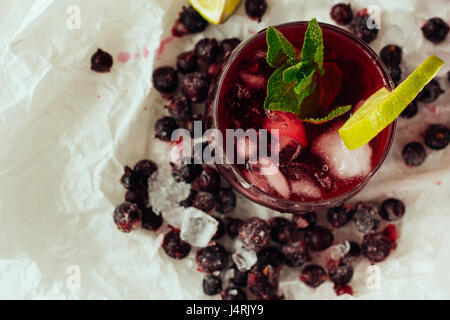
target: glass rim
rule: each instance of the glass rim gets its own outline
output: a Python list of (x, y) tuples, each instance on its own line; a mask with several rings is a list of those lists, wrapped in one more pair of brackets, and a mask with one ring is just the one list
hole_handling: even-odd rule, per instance
[[(386, 128), (390, 128), (389, 134), (390, 134), (388, 143), (379, 161), (373, 170), (354, 188), (336, 197), (320, 200), (303, 202), (285, 199), (276, 196), (262, 190), (247, 180), (233, 165), (225, 164), (216, 164), (217, 169), (233, 188), (250, 200), (266, 207), (283, 212), (301, 213), (313, 210), (318, 207), (329, 207), (332, 202), (343, 202), (355, 196), (362, 188), (366, 186), (371, 179), (379, 170), (385, 161), (393, 143), (395, 136), (397, 124), (397, 118)], [(264, 28), (245, 41), (241, 42), (223, 64), (219, 79), (216, 79), (217, 84), (217, 88), (212, 105), (212, 127), (218, 128), (218, 109), (220, 93), (222, 88), (225, 77), (233, 63), (242, 51), (253, 41), (266, 32), (267, 28)], [(376, 64), (380, 69), (391, 90), (395, 88), (394, 84), (386, 67), (376, 52), (360, 39), (344, 29), (327, 23), (319, 22), (320, 28), (325, 28), (341, 34), (351, 39), (359, 45), (369, 56), (375, 60)], [(296, 25), (307, 25), (309, 21), (298, 21), (296, 22), (290, 22), (273, 26), (277, 29)], [(233, 178), (232, 175), (237, 176), (246, 183), (247, 186), (243, 186), (240, 182)], [(259, 195), (271, 200), (270, 203), (257, 196)], [(248, 194), (250, 188), (256, 196)]]

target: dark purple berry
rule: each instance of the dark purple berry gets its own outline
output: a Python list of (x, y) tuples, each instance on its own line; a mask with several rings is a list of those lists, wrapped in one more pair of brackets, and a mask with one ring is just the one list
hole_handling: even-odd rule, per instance
[(343, 263), (339, 263), (341, 264), (334, 264), (329, 268), (328, 273), (329, 276), (332, 282), (337, 286), (348, 284), (351, 280), (353, 276), (353, 268), (351, 265)]
[(170, 163), (172, 175), (177, 182), (183, 182), (190, 183), (196, 179), (201, 173), (203, 169), (201, 165), (199, 164), (194, 164), (192, 160), (191, 159), (191, 163)]
[(190, 101), (194, 103), (202, 103), (206, 100), (209, 88), (209, 82), (208, 77), (205, 73), (193, 72), (195, 73), (190, 73), (186, 75), (183, 82), (182, 91), (183, 95)]
[(217, 230), (212, 239), (212, 240), (216, 240), (222, 238), (225, 234), (225, 224), (222, 219), (215, 217), (214, 217), (218, 222)]
[(216, 211), (220, 213), (225, 214), (230, 212), (235, 209), (236, 205), (236, 196), (233, 190), (229, 188), (223, 188), (218, 191), (216, 196), (218, 204), (217, 203)]
[(346, 25), (352, 21), (353, 17), (353, 13), (350, 4), (338, 3), (331, 8), (330, 16), (337, 24), (342, 25)]
[(144, 208), (148, 205), (149, 198), (148, 193), (147, 191), (140, 189), (130, 189), (126, 192), (125, 196), (125, 200), (129, 202), (137, 204), (139, 207)]
[(322, 251), (328, 248), (332, 245), (334, 239), (333, 235), (329, 229), (322, 226), (314, 226), (305, 230), (305, 242), (307, 246), (310, 250), (317, 251)]
[(229, 38), (231, 39), (226, 39), (221, 42), (221, 50), (224, 57), (225, 57), (229, 56), (234, 49), (240, 44), (241, 40), (237, 38)]
[(187, 52), (181, 53), (181, 54), (177, 56), (177, 61), (176, 63), (178, 71), (184, 74), (195, 72), (197, 68), (197, 59), (195, 55), (194, 51), (189, 51)]
[(143, 176), (147, 179), (151, 177), (153, 173), (157, 171), (158, 168), (156, 164), (152, 161), (147, 159), (144, 159), (135, 164), (133, 171)]
[(289, 242), (291, 239), (293, 228), (291, 221), (281, 217), (275, 217), (268, 220), (269, 226), (270, 224), (272, 240), (275, 242), (282, 244)]
[(214, 195), (208, 192), (198, 192), (194, 198), (192, 204), (193, 207), (198, 209), (207, 213), (211, 213), (215, 208), (217, 204), (217, 201)]
[(128, 189), (132, 188), (134, 180), (133, 177), (133, 171), (130, 167), (126, 166), (125, 166), (123, 175), (121, 176), (120, 181), (124, 188)]
[(226, 225), (227, 234), (233, 239), (239, 235), (239, 231), (240, 229), (245, 223), (242, 219), (227, 218), (227, 227)]
[(197, 193), (197, 191), (191, 189), (189, 194), (187, 198), (179, 202), (180, 206), (185, 207), (185, 208), (192, 207), (193, 200), (195, 197)]
[(268, 299), (276, 295), (278, 290), (279, 280), (279, 268), (269, 265), (263, 266), (255, 265), (251, 270), (248, 275), (247, 286), (251, 293), (255, 295), (256, 297), (264, 299)]
[(392, 67), (400, 65), (400, 64), (402, 60), (402, 50), (399, 46), (392, 44), (384, 46), (380, 52), (380, 57), (386, 66), (390, 66)]
[(228, 259), (228, 253), (223, 246), (212, 241), (207, 247), (199, 249), (197, 252), (196, 260), (198, 268), (197, 267), (198, 271), (208, 273), (213, 273), (217, 271), (222, 271), (227, 267)]
[(427, 155), (426, 152), (425, 147), (419, 142), (411, 142), (404, 146), (403, 150), (402, 151), (402, 156), (406, 164), (410, 166), (420, 166), (425, 160)]
[(198, 33), (203, 31), (207, 28), (208, 24), (208, 22), (192, 7), (186, 7), (188, 8), (183, 7), (183, 11), (180, 14), (179, 20), (182, 25), (186, 26), (189, 33)]
[(221, 64), (217, 62), (212, 62), (208, 67), (206, 72), (208, 76), (212, 79), (214, 79), (217, 74), (218, 74)]
[(261, 22), (262, 17), (265, 13), (267, 9), (267, 2), (264, 0), (246, 0), (245, 3), (245, 9), (246, 13), (252, 20), (256, 20), (259, 22)]
[(427, 129), (425, 133), (425, 143), (428, 148), (435, 150), (440, 150), (446, 148), (449, 143), (449, 128), (443, 124), (431, 124)]
[(359, 202), (355, 207), (355, 211), (353, 217), (353, 222), (355, 227), (358, 232), (365, 234), (377, 230), (381, 222), (381, 219), (378, 214), (376, 207), (371, 204), (367, 203)]
[(210, 167), (205, 167), (203, 171), (200, 175), (194, 182), (192, 188), (195, 190), (201, 191), (214, 192), (219, 188), (220, 184), (220, 176), (219, 174), (214, 168)]
[(367, 24), (369, 17), (369, 13), (368, 15), (367, 9), (363, 9), (356, 14), (355, 17), (350, 24), (350, 29), (353, 34), (360, 39), (367, 43), (369, 43), (376, 39), (379, 31), (375, 25), (371, 25), (372, 29), (368, 28)]
[(216, 276), (207, 274), (204, 278), (202, 284), (203, 288), (203, 292), (207, 295), (212, 296), (217, 294), (221, 292), (222, 288), (222, 282), (220, 278)]
[(444, 91), (441, 88), (439, 82), (435, 79), (434, 79), (430, 81), (418, 95), (416, 99), (421, 102), (428, 103), (434, 102)]
[(115, 208), (114, 215), (114, 221), (118, 229), (124, 233), (128, 233), (141, 227), (142, 219), (142, 213), (137, 204), (129, 202), (124, 202)]
[(404, 216), (405, 212), (405, 207), (404, 203), (400, 200), (395, 198), (389, 198), (385, 200), (384, 200), (382, 204), (381, 203), (380, 213), (381, 217), (385, 220), (390, 221), (395, 221), (399, 220)]
[(152, 77), (153, 84), (156, 90), (164, 94), (169, 94), (176, 90), (178, 83), (178, 76), (177, 71), (173, 68), (168, 66), (164, 66), (158, 68), (154, 70)]
[(236, 286), (240, 287), (244, 287), (247, 285), (247, 281), (248, 271), (240, 271), (237, 267), (236, 265), (233, 265), (231, 269), (228, 271), (230, 274), (230, 281)]
[(176, 98), (171, 100), (170, 104), (165, 106), (168, 110), (170, 114), (175, 120), (182, 121), (187, 121), (192, 119), (192, 109), (191, 104), (186, 98), (182, 97), (183, 98)]
[(292, 221), (295, 228), (300, 229), (305, 229), (307, 228), (315, 225), (317, 221), (317, 214), (313, 212), (307, 212), (309, 213), (299, 214), (294, 214), (292, 218)]
[(101, 73), (110, 72), (110, 70), (113, 64), (113, 60), (112, 56), (108, 53), (103, 51), (99, 48), (95, 54), (91, 57), (91, 70), (97, 72)]
[(196, 43), (194, 51), (197, 58), (205, 62), (209, 63), (215, 61), (220, 53), (220, 48), (218, 43), (216, 39), (213, 39), (205, 38), (200, 40)]
[(261, 266), (271, 265), (272, 266), (276, 267), (281, 266), (284, 260), (282, 252), (276, 247), (265, 247), (258, 252), (257, 257), (258, 257), (257, 264)]
[(372, 262), (380, 262), (387, 258), (390, 253), (392, 247), (390, 241), (381, 233), (371, 233), (366, 235), (365, 235), (363, 240), (362, 247), (362, 254), (366, 257)]
[(285, 264), (290, 267), (299, 267), (309, 260), (309, 256), (304, 242), (300, 240), (294, 241), (283, 245), (281, 250), (283, 254)]
[(156, 121), (155, 126), (154, 124), (155, 137), (163, 141), (167, 142), (171, 141), (172, 134), (175, 130), (179, 129), (179, 127), (177, 123), (173, 118), (169, 117), (163, 117)]
[(443, 20), (440, 18), (436, 17), (430, 19), (425, 23), (421, 29), (423, 34), (425, 38), (432, 42), (436, 44), (441, 42), (444, 41), (449, 31), (449, 27), (447, 23)]
[(356, 242), (350, 241), (349, 244), (350, 244), (350, 248), (348, 253), (341, 259), (342, 262), (347, 263), (352, 263), (356, 261), (360, 256), (361, 255), (361, 251), (360, 247)]
[(353, 212), (352, 210), (348, 210), (345, 206), (341, 205), (343, 206), (336, 207), (329, 209), (327, 213), (327, 217), (329, 222), (333, 228), (340, 228), (344, 226), (351, 220)]
[(327, 276), (325, 270), (321, 266), (317, 265), (308, 265), (303, 269), (301, 274), (300, 276), (300, 280), (310, 287), (315, 288), (321, 285), (327, 278)]
[(186, 257), (189, 253), (191, 249), (191, 245), (180, 238), (180, 230), (176, 229), (172, 229), (172, 230), (165, 234), (163, 241), (162, 246), (167, 255), (175, 259), (182, 259)]
[(418, 110), (418, 105), (416, 101), (417, 100), (413, 100), (403, 111), (400, 115), (403, 118), (409, 119), (413, 117), (417, 114)]
[(247, 249), (257, 251), (261, 250), (270, 240), (270, 227), (267, 222), (262, 219), (255, 217), (253, 217), (248, 220), (245, 223), (239, 230), (239, 238)]
[(223, 291), (221, 295), (222, 295), (222, 300), (228, 300), (243, 301), (247, 300), (247, 296), (245, 292), (242, 289), (234, 287), (230, 287)]
[(398, 85), (401, 79), (402, 75), (402, 71), (400, 67), (401, 66), (387, 66), (387, 69), (389, 73), (392, 80), (396, 86)]
[(163, 222), (163, 220), (162, 216), (155, 213), (152, 208), (148, 207), (143, 209), (142, 210), (142, 228), (146, 229), (150, 231), (154, 231), (158, 230), (161, 226)]

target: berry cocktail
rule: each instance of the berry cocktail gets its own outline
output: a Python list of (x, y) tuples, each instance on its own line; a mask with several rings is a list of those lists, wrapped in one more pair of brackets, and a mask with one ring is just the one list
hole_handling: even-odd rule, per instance
[[(227, 129), (278, 130), (278, 149), (279, 161), (274, 165), (269, 158), (259, 158), (257, 162), (249, 161), (242, 164), (228, 164), (218, 165), (219, 171), (236, 189), (255, 202), (285, 212), (302, 212), (335, 206), (353, 196), (367, 183), (383, 162), (391, 145), (395, 128), (395, 122), (386, 128), (367, 144), (355, 150), (348, 150), (339, 136), (338, 130), (362, 102), (383, 86), (390, 90), (393, 86), (387, 71), (377, 55), (366, 45), (354, 36), (339, 28), (328, 24), (319, 24), (323, 37), (323, 67), (326, 72), (316, 79), (320, 89), (314, 91), (315, 99), (305, 100), (308, 105), (302, 116), (291, 112), (267, 108), (267, 98), (277, 94), (278, 87), (269, 92), (268, 81), (278, 70), (269, 65), (267, 57), (268, 48), (265, 29), (238, 47), (223, 65), (213, 85), (207, 102), (209, 127), (220, 129), (224, 136)], [(295, 22), (275, 27), (295, 48), (295, 56), (300, 60), (308, 22)], [(246, 158), (260, 146), (245, 145), (241, 142), (234, 142), (237, 153)], [(332, 106), (344, 106), (348, 109), (332, 117)], [(270, 174), (263, 174), (266, 167), (274, 167)], [(320, 110), (312, 114), (315, 102)]]

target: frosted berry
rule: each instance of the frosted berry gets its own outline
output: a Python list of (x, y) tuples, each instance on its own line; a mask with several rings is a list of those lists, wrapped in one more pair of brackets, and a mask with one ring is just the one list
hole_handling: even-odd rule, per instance
[(233, 190), (229, 188), (222, 188), (217, 192), (216, 196), (218, 204), (217, 203), (216, 211), (220, 213), (225, 214), (230, 212), (234, 210), (236, 206), (236, 196)]
[(180, 238), (180, 230), (176, 229), (173, 229), (164, 235), (162, 247), (166, 254), (171, 257), (175, 259), (182, 259), (186, 257), (189, 253), (191, 249), (191, 245)]
[(434, 102), (444, 91), (441, 88), (439, 82), (435, 79), (433, 79), (426, 85), (422, 91), (418, 94), (416, 99), (421, 102), (428, 103)]
[(314, 288), (315, 288), (321, 285), (327, 278), (327, 276), (325, 270), (321, 266), (317, 265), (308, 265), (303, 269), (301, 274), (300, 276), (300, 280), (308, 286)]
[(241, 271), (235, 266), (237, 265), (233, 265), (231, 269), (228, 271), (230, 274), (230, 281), (236, 286), (240, 287), (244, 287), (247, 285), (247, 281), (248, 271)]
[(171, 117), (164, 117), (157, 120), (154, 126), (155, 136), (157, 138), (163, 141), (167, 142), (171, 141), (172, 133), (179, 128), (179, 127), (176, 121)]
[(307, 228), (315, 225), (317, 221), (317, 214), (313, 212), (307, 212), (309, 213), (299, 214), (294, 214), (292, 218), (292, 221), (295, 228), (300, 229), (305, 229)]
[(350, 244), (350, 248), (348, 253), (341, 259), (342, 262), (347, 263), (351, 263), (355, 262), (360, 256), (361, 254), (361, 250), (360, 246), (355, 242), (351, 241), (348, 243)]
[(380, 213), (381, 217), (385, 220), (390, 221), (395, 221), (399, 220), (404, 216), (405, 212), (405, 207), (404, 203), (400, 200), (395, 198), (389, 198), (385, 200), (384, 200), (382, 204), (381, 203)]
[(204, 278), (202, 284), (203, 288), (203, 292), (207, 295), (212, 296), (217, 294), (221, 292), (222, 288), (222, 282), (220, 278), (216, 276), (207, 274)]
[(245, 3), (245, 9), (246, 13), (251, 19), (256, 20), (259, 22), (261, 22), (262, 17), (265, 13), (267, 9), (267, 2), (264, 0), (246, 0)]
[(340, 263), (338, 264), (334, 264), (329, 268), (328, 273), (329, 276), (331, 280), (336, 286), (348, 284), (351, 280), (353, 276), (353, 267), (349, 264), (344, 263)]
[(418, 105), (416, 101), (417, 100), (413, 100), (403, 111), (400, 115), (403, 118), (409, 119), (413, 117), (417, 114), (418, 110)]
[(435, 17), (430, 19), (425, 23), (421, 29), (423, 34), (426, 39), (436, 44), (444, 41), (449, 31), (449, 27), (447, 23), (443, 20), (441, 18)]
[(427, 155), (426, 152), (425, 147), (419, 142), (411, 142), (404, 146), (402, 150), (402, 156), (405, 162), (408, 166), (420, 166), (425, 160)]
[(346, 25), (352, 21), (353, 17), (353, 13), (350, 4), (338, 3), (331, 8), (330, 16), (337, 24), (342, 25)]
[(399, 66), (402, 60), (402, 49), (398, 46), (393, 44), (389, 44), (382, 48), (380, 52), (380, 57), (383, 62), (386, 66)]
[(350, 24), (350, 29), (352, 33), (360, 39), (367, 43), (369, 43), (376, 39), (378, 34), (378, 30), (374, 24), (372, 29), (368, 28), (367, 24), (369, 17), (369, 13), (368, 15), (367, 8), (358, 12), (355, 17)]
[(355, 211), (353, 217), (353, 222), (355, 227), (358, 232), (365, 234), (377, 230), (381, 222), (381, 219), (378, 214), (376, 207), (371, 204), (367, 203), (359, 202), (355, 207)]
[(129, 202), (124, 202), (115, 208), (114, 215), (114, 221), (118, 229), (124, 233), (128, 233), (141, 227), (142, 217), (142, 213), (140, 209), (137, 204)]
[(158, 230), (161, 226), (163, 222), (163, 219), (161, 215), (155, 213), (151, 207), (147, 207), (147, 208), (142, 209), (142, 228), (150, 231), (154, 231)]
[(149, 198), (148, 193), (146, 190), (138, 189), (131, 189), (127, 191), (125, 195), (125, 200), (129, 202), (137, 204), (138, 206), (142, 208), (147, 206), (148, 204)]
[(237, 38), (229, 38), (231, 39), (226, 39), (221, 42), (221, 50), (224, 57), (225, 57), (229, 56), (234, 49), (240, 44), (241, 40)]
[(333, 208), (332, 208), (328, 210), (327, 214), (327, 218), (329, 222), (333, 228), (340, 228), (344, 226), (351, 220), (353, 212), (352, 210), (348, 210), (345, 206), (341, 206)]
[(288, 243), (291, 239), (293, 228), (291, 221), (281, 217), (275, 217), (268, 220), (271, 230), (271, 236), (273, 241), (281, 244)]
[(220, 53), (220, 48), (218, 43), (216, 39), (213, 39), (205, 38), (200, 40), (196, 43), (194, 51), (197, 58), (205, 62), (209, 63), (215, 61)]
[(132, 190), (136, 190), (147, 191), (148, 182), (148, 178), (147, 176), (142, 174), (142, 172), (133, 170), (129, 167), (127, 165), (124, 169), (124, 172), (120, 179), (121, 184), (127, 189)]
[(99, 48), (95, 54), (91, 57), (91, 70), (97, 72), (101, 73), (110, 72), (110, 70), (113, 64), (113, 60), (112, 56), (108, 53), (100, 49)]
[(154, 70), (152, 77), (153, 84), (156, 90), (164, 94), (169, 94), (176, 90), (178, 83), (178, 76), (177, 71), (173, 68), (168, 66), (164, 66), (158, 68)]
[(314, 226), (305, 230), (305, 242), (308, 248), (313, 251), (322, 251), (328, 248), (332, 245), (334, 239), (333, 235), (329, 229), (321, 226)]
[(300, 240), (296, 241), (293, 241), (289, 243), (283, 245), (281, 250), (283, 254), (285, 264), (290, 267), (294, 268), (295, 267), (299, 267), (309, 260), (309, 256), (304, 242)]
[(239, 231), (241, 228), (245, 223), (243, 220), (239, 219), (231, 218), (227, 218), (227, 225), (226, 227), (227, 233), (232, 239), (236, 238), (239, 234)]
[(170, 163), (172, 175), (177, 182), (183, 182), (190, 183), (196, 179), (201, 173), (203, 169), (201, 165), (199, 164), (195, 164), (191, 162), (192, 163)]
[(179, 18), (175, 23), (174, 27), (172, 29), (172, 34), (177, 37), (181, 37), (188, 34), (198, 33), (203, 31), (208, 27), (208, 22), (192, 7), (184, 7), (180, 14)]
[(427, 129), (425, 133), (425, 143), (428, 148), (435, 150), (440, 150), (445, 148), (448, 146), (450, 137), (449, 128), (443, 124), (431, 124)]
[(270, 227), (267, 222), (257, 217), (253, 217), (248, 220), (245, 223), (239, 230), (239, 238), (247, 249), (257, 251), (261, 250), (270, 240)]
[(362, 249), (362, 254), (366, 257), (373, 262), (380, 262), (386, 259), (390, 252), (392, 247), (390, 241), (383, 234), (379, 233), (371, 233), (366, 235), (365, 234), (363, 241), (361, 249)]
[(175, 120), (182, 121), (187, 121), (192, 119), (192, 109), (191, 104), (187, 99), (183, 97), (184, 98), (175, 98), (171, 100), (170, 104), (165, 106), (166, 109), (168, 109), (169, 113)]
[(251, 270), (248, 275), (247, 286), (251, 293), (252, 293), (259, 298), (268, 299), (276, 295), (277, 293), (279, 282), (279, 268), (270, 265), (264, 266), (255, 265)]
[(198, 271), (208, 273), (213, 273), (217, 271), (222, 271), (227, 267), (228, 259), (228, 253), (223, 246), (212, 241), (207, 247), (199, 249), (196, 257), (197, 267)]
[(176, 63), (178, 71), (184, 74), (186, 74), (191, 73), (196, 71), (198, 65), (197, 61), (197, 57), (195, 55), (194, 51), (190, 51), (182, 53), (181, 54), (177, 56), (177, 61)]
[(209, 80), (207, 75), (203, 73), (196, 72), (190, 73), (186, 75), (183, 82), (182, 91), (183, 95), (190, 101), (194, 103), (201, 103), (206, 100), (209, 88)]
[(193, 200), (195, 197), (197, 193), (197, 191), (191, 189), (189, 194), (187, 198), (179, 202), (180, 206), (185, 207), (185, 208), (192, 207)]
[(201, 191), (214, 192), (219, 188), (220, 184), (220, 176), (218, 172), (214, 168), (210, 167), (205, 167), (203, 171), (200, 175), (194, 182), (192, 188), (195, 190)]
[(387, 69), (389, 73), (392, 80), (396, 86), (399, 84), (402, 76), (402, 71), (400, 67), (401, 66), (387, 66)]
[(158, 168), (156, 164), (152, 161), (147, 159), (143, 159), (136, 163), (136, 164), (133, 170), (137, 173), (143, 176), (148, 179), (149, 178), (150, 178), (153, 173), (157, 171)]
[(217, 204), (217, 201), (214, 195), (210, 193), (206, 192), (198, 192), (195, 196), (191, 205), (195, 208), (207, 213), (211, 213), (215, 208)]
[(282, 264), (284, 260), (282, 252), (276, 247), (265, 247), (258, 252), (257, 257), (258, 257), (257, 264), (261, 266), (271, 265), (272, 266), (276, 267), (282, 265)]

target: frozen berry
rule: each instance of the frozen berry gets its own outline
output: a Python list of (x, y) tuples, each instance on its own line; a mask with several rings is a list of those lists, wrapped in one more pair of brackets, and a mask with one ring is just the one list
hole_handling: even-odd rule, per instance
[(369, 29), (368, 24), (369, 15), (366, 8), (358, 12), (355, 17), (350, 24), (350, 29), (352, 33), (360, 39), (368, 43), (369, 43), (376, 39), (379, 30), (376, 28), (379, 27), (371, 23), (371, 29)]
[(425, 23), (421, 29), (423, 34), (425, 38), (434, 43), (439, 43), (445, 40), (446, 37), (449, 31), (449, 27), (447, 23), (443, 20), (441, 18), (435, 17), (430, 19)]
[(436, 79), (432, 79), (423, 89), (418, 95), (416, 99), (421, 102), (428, 103), (434, 102), (444, 91), (441, 88), (439, 83)]
[(227, 221), (227, 228), (226, 226), (227, 234), (232, 238), (234, 238), (238, 236), (239, 235), (239, 231), (240, 229), (245, 223), (243, 220), (239, 219), (232, 218), (228, 218)]
[(144, 175), (139, 171), (132, 170), (130, 167), (126, 166), (124, 169), (124, 173), (121, 178), (120, 181), (123, 186), (127, 189), (132, 190), (138, 190), (147, 191), (148, 179), (148, 177)]
[(413, 100), (403, 111), (400, 115), (403, 118), (409, 119), (413, 117), (417, 114), (418, 110), (418, 105), (416, 101), (417, 100)]
[(197, 193), (197, 191), (191, 189), (189, 194), (187, 198), (179, 202), (180, 206), (185, 207), (185, 208), (192, 207), (193, 200), (195, 197)]
[(95, 54), (91, 57), (91, 70), (97, 72), (102, 73), (109, 72), (113, 64), (113, 60), (112, 56), (108, 53), (103, 51), (99, 48)]
[(208, 22), (192, 7), (183, 7), (183, 9), (178, 20), (176, 21), (174, 26), (172, 30), (172, 34), (177, 37), (181, 37), (187, 34), (191, 33), (198, 33), (203, 31), (208, 27)]
[(380, 262), (384, 260), (390, 253), (392, 247), (390, 242), (383, 234), (379, 233), (372, 233), (365, 235), (363, 240), (362, 247), (362, 254), (366, 257), (373, 262)]
[(221, 292), (222, 288), (222, 282), (220, 278), (220, 277), (215, 276), (209, 274), (204, 277), (202, 285), (203, 285), (203, 292), (207, 295), (213, 296)]
[(247, 281), (248, 271), (240, 271), (237, 267), (236, 265), (233, 265), (231, 269), (228, 271), (230, 275), (230, 279), (229, 280), (236, 286), (240, 287), (244, 287), (247, 285)]
[(353, 295), (353, 290), (351, 286), (347, 285), (341, 285), (343, 286), (338, 286), (334, 289), (336, 293), (337, 296), (344, 295), (344, 294)]
[(179, 127), (177, 123), (173, 118), (169, 117), (163, 117), (156, 121), (155, 126), (154, 124), (155, 137), (161, 140), (166, 142), (171, 141), (172, 134), (175, 130), (179, 129)]
[(328, 273), (329, 276), (331, 280), (336, 286), (348, 284), (351, 280), (353, 276), (353, 268), (351, 265), (343, 263), (338, 263), (340, 264), (334, 264), (329, 268)]
[(226, 39), (221, 42), (221, 48), (222, 54), (226, 57), (231, 54), (232, 51), (240, 44), (241, 40), (237, 38), (228, 38), (230, 39)]
[(398, 240), (399, 236), (398, 231), (396, 225), (392, 224), (389, 224), (383, 229), (382, 234), (391, 242), (392, 248), (394, 248), (395, 250), (396, 244), (396, 240)]
[(193, 50), (188, 52), (184, 52), (177, 56), (177, 61), (176, 63), (178, 71), (184, 74), (195, 72), (197, 68), (197, 59)]
[(215, 217), (214, 217), (218, 222), (217, 230), (212, 239), (215, 240), (222, 238), (225, 234), (225, 225), (222, 219)]
[(329, 209), (327, 213), (327, 217), (329, 222), (333, 228), (340, 228), (344, 226), (351, 220), (353, 212), (352, 210), (348, 210), (345, 206), (340, 206), (333, 208)]
[(387, 66), (387, 69), (389, 73), (392, 80), (396, 86), (398, 85), (401, 79), (402, 75), (402, 71), (400, 67), (401, 66)]
[(443, 124), (431, 124), (427, 129), (425, 133), (425, 143), (428, 148), (435, 150), (440, 150), (446, 148), (449, 143), (450, 136), (449, 133), (449, 128)]
[(257, 264), (262, 266), (269, 265), (276, 267), (281, 265), (283, 262), (283, 255), (281, 251), (278, 248), (274, 247), (266, 247), (262, 249), (262, 250), (258, 252), (257, 257), (258, 257)]
[(209, 81), (207, 75), (199, 72), (193, 72), (195, 73), (190, 73), (186, 75), (183, 82), (182, 91), (183, 95), (190, 101), (194, 103), (201, 103), (206, 100), (209, 88)]
[(213, 39), (205, 38), (200, 40), (196, 43), (194, 51), (197, 58), (205, 62), (209, 63), (215, 61), (220, 53), (220, 48), (218, 43), (216, 39)]
[(399, 46), (392, 44), (384, 46), (380, 52), (380, 57), (386, 66), (399, 66), (402, 60), (402, 50)]
[(214, 192), (219, 188), (220, 184), (220, 176), (219, 174), (214, 168), (210, 167), (205, 167), (203, 171), (200, 175), (194, 182), (192, 188), (195, 190), (201, 191)]
[(270, 265), (262, 266), (256, 265), (251, 270), (248, 275), (247, 286), (251, 293), (255, 295), (256, 297), (264, 299), (268, 299), (276, 295), (277, 293), (279, 282), (279, 268)]
[(268, 223), (269, 223), (271, 230), (272, 241), (282, 244), (289, 242), (291, 240), (292, 230), (293, 232), (293, 227), (292, 223), (288, 220), (284, 218), (280, 217), (276, 217), (269, 219)]
[(304, 242), (300, 240), (296, 241), (293, 241), (289, 243), (283, 245), (281, 250), (283, 254), (285, 264), (290, 267), (299, 267), (309, 260), (309, 256)]
[(337, 24), (342, 25), (346, 25), (352, 21), (353, 17), (353, 13), (350, 4), (338, 3), (331, 8), (330, 16)]
[(217, 62), (214, 62), (210, 64), (209, 65), (206, 72), (208, 76), (212, 79), (216, 78), (215, 77), (219, 72), (219, 71), (221, 64)]
[(198, 268), (197, 268), (200, 272), (211, 273), (224, 270), (226, 268), (228, 261), (228, 254), (224, 247), (212, 241), (207, 247), (199, 249), (197, 252), (196, 260)]
[(317, 265), (308, 265), (303, 269), (301, 274), (300, 276), (300, 280), (310, 287), (315, 288), (321, 285), (327, 278), (327, 276), (325, 271), (321, 266)]
[(217, 203), (217, 201), (214, 195), (208, 192), (198, 192), (194, 198), (192, 204), (193, 207), (198, 209), (207, 213), (211, 213), (215, 208)]
[(125, 202), (115, 208), (114, 215), (114, 221), (118, 229), (124, 233), (128, 233), (141, 227), (142, 219), (142, 213), (137, 204), (129, 202)]
[(297, 214), (293, 215), (292, 220), (294, 227), (298, 229), (305, 229), (307, 228), (315, 225), (317, 221), (317, 214), (313, 212), (309, 212), (307, 213), (301, 214)]
[(136, 164), (133, 170), (137, 173), (143, 176), (148, 179), (149, 178), (150, 178), (153, 173), (157, 171), (157, 164), (152, 161), (147, 159), (143, 159), (136, 163)]
[(317, 251), (322, 251), (328, 248), (332, 245), (334, 239), (333, 235), (329, 229), (322, 226), (314, 226), (305, 230), (305, 242), (307, 246), (310, 250)]
[(154, 70), (152, 77), (153, 84), (156, 90), (164, 94), (168, 94), (174, 92), (178, 85), (178, 76), (177, 72), (174, 68), (167, 66), (163, 66), (165, 67), (160, 67)]
[(170, 114), (175, 120), (182, 121), (187, 121), (191, 119), (192, 117), (192, 109), (191, 104), (187, 99), (183, 97), (184, 98), (175, 98), (171, 100), (170, 104), (165, 106), (168, 110)]
[(425, 147), (419, 142), (411, 142), (404, 146), (403, 150), (402, 151), (402, 156), (406, 164), (410, 166), (420, 166), (425, 160), (427, 155), (426, 152)]
[(239, 230), (239, 238), (247, 249), (257, 251), (261, 250), (270, 240), (270, 227), (267, 222), (257, 217), (253, 217), (248, 220), (245, 223)]
[(147, 206), (149, 200), (148, 193), (147, 191), (140, 189), (131, 189), (126, 192), (125, 196), (125, 200), (129, 202), (137, 204), (138, 206), (142, 208)]
[(229, 188), (223, 188), (218, 191), (216, 196), (218, 203), (216, 210), (218, 212), (224, 214), (231, 212), (236, 206), (236, 196), (233, 190)]
[(259, 22), (261, 22), (262, 17), (265, 13), (267, 9), (267, 4), (265, 0), (246, 0), (245, 3), (245, 9), (246, 13), (251, 19), (256, 20)]
[(399, 220), (404, 216), (405, 212), (405, 207), (404, 203), (400, 200), (395, 198), (389, 198), (385, 200), (384, 200), (382, 204), (381, 203), (380, 213), (381, 217), (385, 220), (390, 221), (395, 221)]
[(175, 259), (182, 259), (186, 257), (189, 253), (191, 249), (191, 245), (180, 238), (180, 230), (176, 229), (172, 229), (172, 230), (165, 234), (163, 240), (162, 247), (167, 255)]
[(161, 215), (155, 213), (152, 208), (149, 207), (147, 208), (142, 209), (142, 228), (152, 231), (154, 231), (158, 230), (161, 226), (163, 222), (163, 219)]
[(358, 232), (365, 234), (377, 230), (381, 222), (381, 220), (378, 214), (376, 207), (371, 204), (367, 203), (359, 202), (355, 207), (355, 211), (353, 217), (353, 222), (355, 227)]
[(229, 300), (242, 301), (247, 300), (247, 296), (246, 294), (242, 289), (234, 287), (230, 287), (223, 291), (221, 295), (222, 295), (222, 300)]
[(345, 263), (352, 263), (356, 261), (360, 256), (361, 255), (361, 251), (360, 247), (356, 242), (350, 241), (349, 244), (350, 244), (350, 248), (348, 252), (341, 260)]
[(194, 164), (192, 160), (191, 163), (170, 163), (172, 175), (177, 182), (183, 182), (190, 183), (196, 179), (201, 173), (203, 169), (201, 165), (199, 164)]

